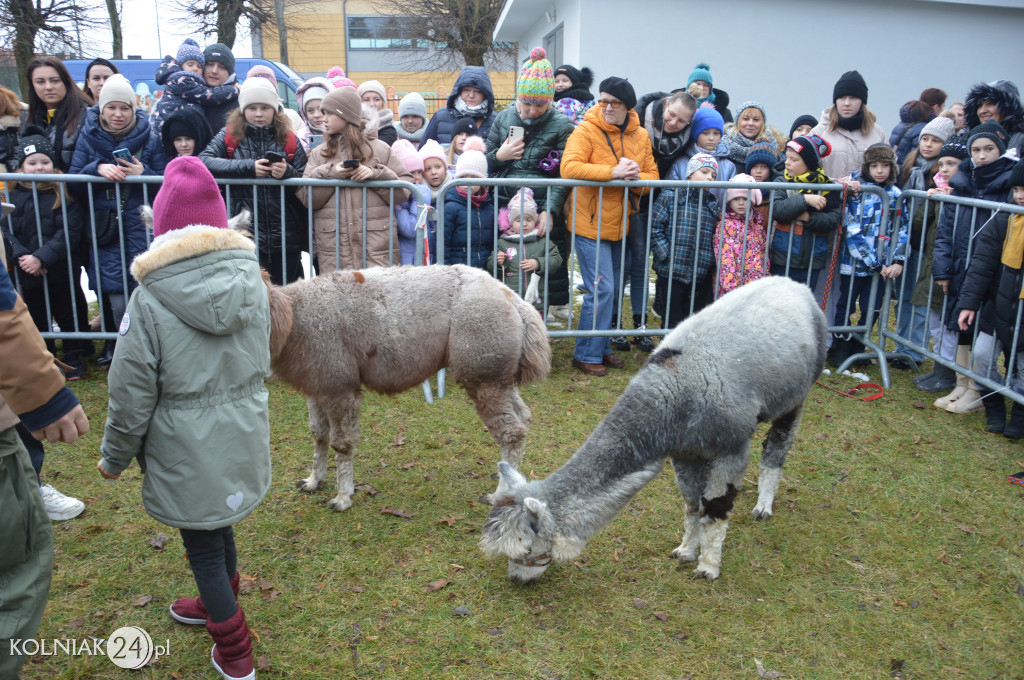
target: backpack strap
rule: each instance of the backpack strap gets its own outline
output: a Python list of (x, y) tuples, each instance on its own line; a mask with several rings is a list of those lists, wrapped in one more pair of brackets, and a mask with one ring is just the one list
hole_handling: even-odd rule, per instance
[(225, 128), (225, 135), (224, 139), (226, 147), (228, 159), (232, 159), (235, 152), (238, 146), (238, 142), (234, 140), (230, 132), (230, 128)]
[(298, 141), (296, 136), (293, 132), (289, 131), (287, 140), (285, 146), (285, 151), (289, 162), (293, 162), (298, 145)]

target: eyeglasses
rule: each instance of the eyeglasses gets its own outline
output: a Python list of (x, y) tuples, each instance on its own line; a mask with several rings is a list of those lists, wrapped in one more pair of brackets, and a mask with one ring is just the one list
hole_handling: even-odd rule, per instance
[(623, 102), (619, 101), (598, 100), (597, 105), (601, 107), (607, 108), (612, 110), (616, 110), (623, 106)]

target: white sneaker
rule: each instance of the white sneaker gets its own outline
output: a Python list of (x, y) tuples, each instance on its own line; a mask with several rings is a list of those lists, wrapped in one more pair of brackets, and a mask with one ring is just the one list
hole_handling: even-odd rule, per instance
[(43, 499), (46, 511), (51, 521), (60, 521), (69, 520), (78, 516), (84, 511), (85, 505), (83, 501), (67, 496), (54, 489), (51, 485), (47, 484), (40, 487), (40, 491)]
[(554, 316), (563, 320), (567, 320), (569, 317), (568, 305), (550, 305), (548, 310), (549, 316)]

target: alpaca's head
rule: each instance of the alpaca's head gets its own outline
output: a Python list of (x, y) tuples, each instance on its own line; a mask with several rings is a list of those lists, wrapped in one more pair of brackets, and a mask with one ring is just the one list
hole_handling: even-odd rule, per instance
[(498, 466), (503, 486), (509, 490), (494, 495), (494, 505), (487, 518), (479, 545), (486, 556), (493, 557), (505, 556), (509, 559), (508, 576), (514, 583), (527, 584), (536, 581), (543, 575), (552, 560), (562, 561), (561, 556), (557, 555), (556, 523), (545, 502), (527, 494), (525, 477), (505, 462), (500, 462)]

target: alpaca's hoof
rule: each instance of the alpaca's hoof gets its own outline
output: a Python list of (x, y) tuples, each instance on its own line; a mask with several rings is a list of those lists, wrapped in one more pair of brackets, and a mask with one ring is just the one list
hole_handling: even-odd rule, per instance
[(314, 492), (320, 489), (324, 481), (318, 481), (311, 477), (298, 480), (295, 485), (300, 490), (306, 492)]
[(328, 501), (327, 506), (334, 511), (340, 512), (349, 508), (353, 505), (351, 498), (344, 498), (339, 496)]
[(766, 520), (773, 515), (772, 504), (769, 504), (765, 507), (759, 504), (752, 510), (752, 517), (757, 520)]
[(497, 493), (493, 494), (484, 494), (479, 497), (479, 502), (490, 505), (494, 505), (494, 500), (497, 496)]
[(696, 561), (698, 556), (696, 551), (690, 552), (685, 551), (682, 547), (678, 547), (670, 553), (670, 557), (677, 558), (682, 563), (687, 563)]
[(720, 573), (719, 569), (707, 566), (698, 566), (693, 573), (694, 577), (704, 579), (710, 583), (716, 580)]

